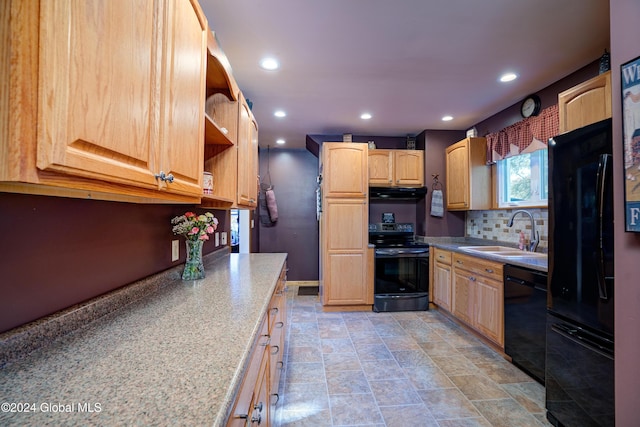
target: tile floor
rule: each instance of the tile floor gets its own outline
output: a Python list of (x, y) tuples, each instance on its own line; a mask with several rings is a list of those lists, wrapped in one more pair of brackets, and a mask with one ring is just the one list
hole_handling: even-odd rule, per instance
[(324, 313), (317, 296), (297, 296), (297, 286), (288, 288), (289, 330), (285, 369), (282, 378), (283, 395), (279, 402), (275, 418), (283, 426), (438, 426), (442, 427), (499, 426), (511, 427), (549, 426), (544, 414), (544, 388), (472, 335), (436, 311), (387, 313), (361, 312)]

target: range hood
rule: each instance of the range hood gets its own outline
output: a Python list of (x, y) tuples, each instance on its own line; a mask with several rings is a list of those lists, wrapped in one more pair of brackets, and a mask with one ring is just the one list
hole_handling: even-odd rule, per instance
[(410, 200), (415, 201), (424, 198), (427, 192), (427, 187), (419, 187), (415, 188), (409, 187), (369, 187), (369, 200)]

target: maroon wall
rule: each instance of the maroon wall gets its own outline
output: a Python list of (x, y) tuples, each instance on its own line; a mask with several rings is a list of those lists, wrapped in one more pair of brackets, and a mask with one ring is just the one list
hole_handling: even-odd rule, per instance
[(306, 149), (278, 149), (269, 150), (259, 149), (260, 175), (264, 182), (267, 172), (267, 160), (269, 160), (271, 181), (276, 197), (279, 218), (275, 226), (265, 227), (259, 220), (260, 210), (255, 217), (258, 230), (259, 252), (288, 252), (288, 279), (294, 281), (317, 281), (319, 273), (319, 242), (318, 223), (316, 215), (316, 178), (318, 174), (318, 159)]
[(417, 216), (417, 234), (427, 236), (464, 236), (465, 228), (465, 212), (452, 212), (445, 210), (444, 217), (434, 217), (430, 216), (431, 196), (433, 189), (433, 175), (437, 174), (446, 200), (446, 155), (445, 151), (448, 146), (465, 138), (466, 133), (462, 131), (448, 131), (426, 130), (417, 136), (417, 147), (425, 150), (425, 183), (429, 189), (425, 200), (418, 205)]
[(640, 25), (640, 3), (636, 0), (617, 0), (611, 2), (610, 19), (611, 39), (612, 92), (614, 181), (615, 233), (615, 278), (616, 282), (615, 309), (615, 386), (616, 426), (638, 426), (638, 408), (640, 408), (640, 370), (638, 366), (640, 353), (640, 233), (624, 233), (624, 175), (621, 98), (620, 65), (640, 56)]
[[(558, 103), (558, 94), (599, 74), (599, 58), (593, 62), (555, 83), (535, 93), (541, 98), (541, 108), (543, 109)], [(510, 107), (493, 115), (481, 122), (475, 125), (479, 136), (484, 136), (490, 133), (497, 132), (506, 127), (523, 120), (520, 111), (520, 103), (516, 103)]]
[[(187, 211), (203, 212), (190, 205), (149, 205), (4, 193), (0, 193), (0, 289), (0, 333), (7, 330), (97, 296), (184, 262), (185, 257), (184, 238), (172, 235), (170, 219)], [(220, 222), (218, 231), (228, 231), (228, 212), (211, 210)], [(171, 242), (174, 238), (180, 240), (180, 261), (171, 262)], [(215, 250), (212, 240), (204, 244), (205, 254)]]

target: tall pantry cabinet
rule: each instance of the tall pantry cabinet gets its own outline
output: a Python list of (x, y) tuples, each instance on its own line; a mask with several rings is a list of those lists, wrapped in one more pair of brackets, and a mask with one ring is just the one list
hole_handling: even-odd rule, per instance
[(368, 184), (368, 149), (365, 143), (348, 143), (326, 142), (321, 147), (322, 209), (320, 225), (320, 283), (322, 303), (326, 310), (336, 309), (359, 309), (370, 310), (373, 303), (373, 275), (371, 270), (373, 253), (368, 247), (368, 200), (367, 196)]

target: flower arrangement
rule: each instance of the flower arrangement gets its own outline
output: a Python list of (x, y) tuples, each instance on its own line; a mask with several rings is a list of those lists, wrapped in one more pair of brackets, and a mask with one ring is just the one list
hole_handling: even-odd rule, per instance
[(197, 215), (192, 212), (186, 212), (185, 214), (174, 217), (170, 222), (174, 224), (172, 230), (175, 235), (183, 235), (187, 240), (196, 241), (200, 240), (203, 241), (209, 240), (209, 234), (212, 234), (217, 229), (218, 221), (212, 213), (206, 212), (205, 214)]

